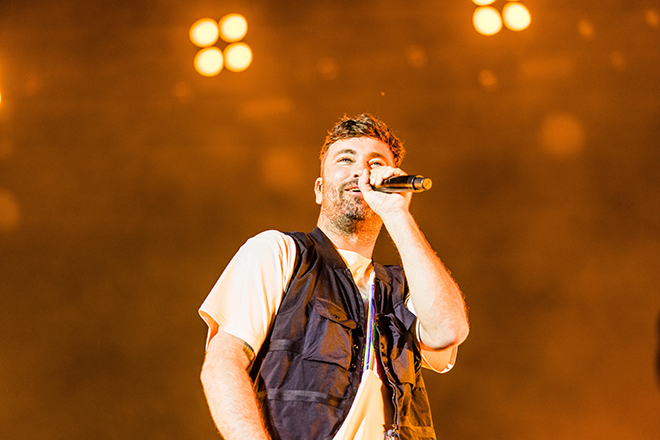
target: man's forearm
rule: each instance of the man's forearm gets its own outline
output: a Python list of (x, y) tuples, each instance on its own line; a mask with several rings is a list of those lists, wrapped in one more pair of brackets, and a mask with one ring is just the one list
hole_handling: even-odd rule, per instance
[(414, 308), (421, 325), (421, 339), (424, 344), (434, 349), (442, 349), (459, 344), (466, 338), (469, 330), (464, 302), (460, 290), (442, 263), (424, 237), (416, 223), (409, 213), (405, 213), (394, 218), (382, 219), (400, 254), (408, 283)]
[(228, 344), (222, 344), (222, 339), (234, 336), (218, 334), (211, 340), (205, 361), (202, 369), (201, 378), (210, 411), (218, 429), (225, 440), (266, 440), (270, 438), (266, 432), (252, 385), (246, 370), (249, 361), (241, 349), (234, 346), (235, 339)]

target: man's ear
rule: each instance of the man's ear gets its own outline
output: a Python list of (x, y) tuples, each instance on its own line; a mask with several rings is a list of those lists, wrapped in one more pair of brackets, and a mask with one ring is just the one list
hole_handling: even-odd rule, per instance
[(321, 205), (322, 201), (323, 179), (320, 177), (316, 179), (314, 188), (315, 196), (315, 200), (317, 204)]

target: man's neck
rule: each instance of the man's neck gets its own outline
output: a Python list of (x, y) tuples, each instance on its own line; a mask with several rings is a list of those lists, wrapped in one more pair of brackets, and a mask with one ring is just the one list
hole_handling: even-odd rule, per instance
[(377, 239), (380, 231), (380, 227), (376, 228), (372, 227), (361, 228), (359, 227), (353, 232), (349, 233), (337, 231), (328, 222), (324, 222), (320, 217), (317, 226), (330, 240), (337, 249), (352, 251), (366, 258), (371, 259), (375, 245)]

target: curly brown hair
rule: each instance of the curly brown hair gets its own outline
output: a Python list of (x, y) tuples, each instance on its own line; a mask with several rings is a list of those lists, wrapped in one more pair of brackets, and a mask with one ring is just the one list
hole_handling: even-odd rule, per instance
[(388, 145), (393, 155), (395, 167), (399, 167), (405, 154), (405, 150), (403, 144), (393, 133), (387, 124), (368, 113), (363, 113), (356, 117), (351, 117), (345, 114), (333, 127), (329, 132), (321, 149), (320, 154), (321, 165), (323, 164), (325, 157), (330, 146), (337, 141), (350, 138), (367, 137), (379, 140)]

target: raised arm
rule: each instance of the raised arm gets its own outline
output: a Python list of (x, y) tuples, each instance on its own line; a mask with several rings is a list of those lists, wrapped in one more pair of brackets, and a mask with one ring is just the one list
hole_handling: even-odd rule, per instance
[(410, 193), (388, 194), (373, 191), (368, 184), (379, 185), (383, 179), (395, 175), (403, 174), (401, 170), (388, 167), (379, 167), (370, 173), (365, 172), (360, 179), (360, 188), (372, 209), (380, 216), (400, 255), (410, 290), (410, 294), (417, 317), (421, 325), (420, 338), (423, 344), (434, 350), (442, 350), (462, 343), (468, 335), (469, 328), (465, 306), (461, 292), (441, 261), (428, 243), (409, 211)]
[(212, 417), (220, 433), (225, 440), (268, 440), (269, 437), (264, 426), (257, 401), (247, 369), (254, 355), (250, 347), (240, 339), (219, 329), (217, 334), (210, 340), (201, 373), (201, 379)]
[(431, 349), (438, 350), (458, 345), (464, 341), (468, 334), (469, 330), (464, 301), (460, 290), (442, 263), (426, 240), (412, 216), (408, 213), (399, 216), (382, 219), (399, 252), (406, 275), (415, 312), (420, 322), (420, 340)]

